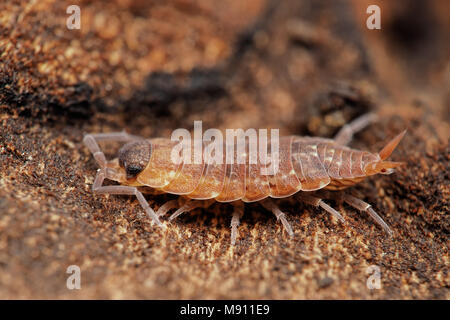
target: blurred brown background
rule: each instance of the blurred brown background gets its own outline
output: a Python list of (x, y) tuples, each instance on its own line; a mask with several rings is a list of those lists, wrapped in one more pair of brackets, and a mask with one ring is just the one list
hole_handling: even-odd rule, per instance
[[(311, 298), (370, 299), (449, 299), (448, 255), (449, 213), (450, 25), (450, 2), (444, 0), (424, 1), (353, 0), (241, 1), (188, 0), (38, 1), (5, 0), (0, 6), (0, 298), (126, 298), (174, 299), (185, 298), (296, 299)], [(408, 163), (394, 174), (367, 180), (353, 189), (373, 205), (397, 234), (391, 240), (366, 216), (344, 205), (339, 208), (349, 222), (347, 228), (337, 223), (323, 211), (287, 200), (281, 203), (296, 234), (291, 240), (271, 214), (255, 203), (246, 207), (236, 247), (230, 247), (230, 207), (221, 205), (182, 216), (164, 233), (140, 217), (141, 208), (132, 196), (94, 196), (90, 190), (97, 165), (81, 142), (84, 133), (123, 130), (148, 137), (167, 136), (178, 127), (191, 129), (195, 120), (203, 120), (203, 128), (280, 128), (282, 134), (331, 136), (344, 124), (371, 110), (382, 119), (355, 137), (352, 146), (377, 152), (386, 140), (407, 127), (409, 132), (391, 158)], [(66, 268), (73, 263), (81, 267), (82, 290), (66, 289)], [(366, 29), (366, 7), (372, 3), (381, 6), (381, 30)], [(81, 7), (81, 30), (66, 29), (66, 8), (73, 3)], [(366, 268), (371, 265), (380, 266), (382, 289), (368, 290)], [(172, 196), (147, 196), (151, 206), (157, 208)]]

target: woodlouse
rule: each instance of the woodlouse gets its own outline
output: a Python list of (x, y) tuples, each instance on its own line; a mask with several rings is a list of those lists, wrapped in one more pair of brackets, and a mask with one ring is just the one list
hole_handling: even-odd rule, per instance
[[(334, 139), (292, 136), (280, 138), (280, 162), (278, 172), (271, 176), (260, 175), (260, 164), (209, 164), (186, 164), (176, 165), (171, 161), (170, 152), (177, 142), (162, 138), (146, 139), (130, 135), (124, 132), (116, 133), (87, 134), (83, 140), (100, 166), (92, 188), (95, 193), (112, 194), (135, 195), (148, 216), (160, 227), (164, 227), (159, 218), (171, 210), (179, 207), (168, 219), (171, 220), (183, 213), (201, 207), (206, 208), (215, 201), (232, 203), (234, 210), (231, 221), (231, 244), (235, 244), (237, 236), (237, 228), (244, 211), (244, 202), (252, 202), (259, 201), (281, 221), (288, 234), (293, 236), (293, 231), (285, 215), (271, 198), (283, 198), (296, 194), (297, 198), (306, 203), (321, 207), (342, 222), (346, 222), (341, 214), (326, 203), (314, 191), (321, 190), (340, 190), (356, 184), (368, 176), (379, 174), (389, 174), (403, 163), (386, 161), (406, 132), (406, 130), (394, 138), (378, 153), (373, 153), (352, 149), (347, 146), (354, 133), (362, 129), (375, 119), (375, 115), (366, 113), (341, 129)], [(142, 193), (142, 187), (149, 187), (157, 191), (181, 195), (188, 199), (180, 208), (177, 199), (168, 201), (155, 212), (148, 204)], [(368, 213), (388, 234), (392, 235), (392, 231), (379, 215), (372, 209), (371, 205), (347, 193), (342, 193), (339, 198), (355, 208)], [(108, 162), (96, 141), (108, 140), (128, 142), (119, 149), (118, 157)], [(122, 185), (110, 186), (102, 186), (104, 178), (116, 181)], [(325, 198), (336, 198), (336, 193), (326, 191)]]

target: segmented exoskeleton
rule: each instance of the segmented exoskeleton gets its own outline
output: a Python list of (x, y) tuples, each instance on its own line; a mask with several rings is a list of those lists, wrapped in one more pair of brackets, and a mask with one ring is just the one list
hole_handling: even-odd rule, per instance
[[(223, 161), (221, 165), (204, 161), (200, 163), (173, 163), (171, 156), (172, 149), (178, 142), (163, 138), (145, 139), (124, 133), (88, 134), (83, 141), (93, 154), (100, 167), (93, 185), (93, 192), (99, 193), (135, 195), (148, 215), (157, 225), (164, 227), (159, 218), (179, 205), (178, 201), (172, 200), (162, 205), (156, 213), (150, 207), (140, 191), (140, 187), (149, 187), (161, 192), (181, 195), (188, 200), (169, 217), (170, 221), (179, 215), (199, 207), (206, 207), (215, 201), (222, 202), (231, 202), (235, 208), (231, 223), (232, 230), (231, 241), (235, 245), (239, 220), (243, 213), (243, 203), (261, 201), (263, 206), (274, 213), (292, 237), (293, 231), (284, 214), (270, 198), (284, 198), (295, 194), (301, 201), (321, 207), (343, 222), (345, 221), (341, 214), (327, 204), (313, 192), (320, 189), (331, 190), (344, 189), (357, 183), (367, 177), (378, 173), (389, 174), (402, 163), (386, 161), (402, 138), (406, 131), (400, 134), (391, 141), (378, 153), (355, 150), (345, 146), (351, 139), (353, 134), (369, 124), (376, 117), (369, 113), (343, 127), (334, 139), (292, 136), (282, 137), (279, 141), (279, 167), (275, 174), (265, 175), (261, 173), (262, 163), (250, 164), (247, 157), (245, 163), (237, 163), (237, 149), (234, 149), (234, 160), (232, 164)], [(342, 198), (345, 202), (358, 209), (369, 213), (386, 232), (392, 234), (391, 230), (369, 204), (348, 194), (343, 194)], [(108, 162), (97, 144), (101, 140), (111, 140), (128, 142), (119, 150), (118, 158)], [(121, 186), (101, 186), (105, 178), (119, 182)]]

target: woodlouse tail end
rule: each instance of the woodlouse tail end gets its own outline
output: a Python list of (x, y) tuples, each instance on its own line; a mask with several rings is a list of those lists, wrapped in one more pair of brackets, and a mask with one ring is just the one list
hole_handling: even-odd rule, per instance
[(379, 153), (380, 159), (383, 160), (387, 159), (392, 153), (400, 142), (404, 136), (406, 134), (407, 130), (405, 130), (402, 132), (390, 141)]
[(384, 161), (380, 163), (380, 169), (379, 173), (384, 174), (389, 174), (393, 173), (395, 168), (402, 166), (406, 164), (405, 162), (398, 162)]
[(393, 173), (395, 168), (396, 168), (405, 164), (405, 162), (380, 161), (378, 162), (373, 162), (366, 165), (365, 170), (366, 175), (383, 174), (387, 175)]

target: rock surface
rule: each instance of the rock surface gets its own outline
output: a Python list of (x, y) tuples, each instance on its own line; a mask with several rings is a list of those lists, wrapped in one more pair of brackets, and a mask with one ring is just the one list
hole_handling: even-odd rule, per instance
[[(213, 299), (449, 299), (449, 189), (450, 51), (450, 5), (441, 1), (396, 1), (382, 6), (382, 30), (366, 30), (365, 23), (368, 1), (244, 1), (184, 0), (162, 1), (70, 1), (81, 6), (81, 30), (67, 30), (65, 10), (69, 3), (53, 0), (24, 2), (10, 0), (0, 3), (0, 298)], [(177, 127), (192, 129), (194, 120), (203, 120), (203, 128), (280, 128), (280, 133), (331, 137), (343, 124), (370, 110), (378, 114), (381, 120), (357, 135), (351, 146), (377, 152), (388, 139), (408, 127), (408, 133), (391, 158), (407, 164), (393, 175), (370, 178), (352, 189), (379, 211), (396, 234), (389, 239), (366, 215), (336, 204), (349, 223), (345, 227), (320, 210), (289, 200), (279, 201), (296, 233), (291, 239), (276, 219), (258, 204), (247, 205), (236, 247), (230, 246), (231, 207), (219, 204), (179, 217), (165, 232), (151, 225), (133, 196), (93, 196), (91, 189), (97, 165), (81, 140), (85, 133), (123, 130), (146, 137), (167, 136)], [(67, 269), (71, 264), (81, 267), (81, 290), (66, 289)], [(367, 267), (374, 265), (381, 269), (381, 289), (369, 290)], [(155, 210), (173, 195), (146, 196)], [(110, 158), (118, 146), (105, 146)]]

